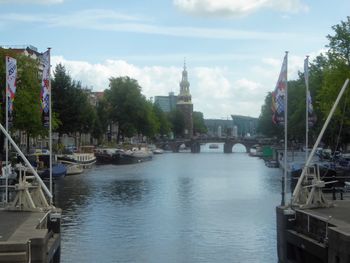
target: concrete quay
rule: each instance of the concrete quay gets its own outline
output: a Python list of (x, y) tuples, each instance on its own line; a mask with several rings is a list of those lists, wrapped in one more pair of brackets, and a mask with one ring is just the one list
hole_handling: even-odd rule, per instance
[(305, 209), (306, 210), (298, 209), (293, 210), (287, 207), (280, 206), (276, 208), (277, 222), (277, 248), (279, 263), (305, 262), (310, 263), (346, 263), (350, 262), (350, 200), (334, 200), (332, 207), (325, 208)]
[(41, 212), (35, 212), (13, 211), (2, 209), (0, 212), (0, 262), (13, 263), (29, 263), (42, 263), (50, 262), (55, 263), (60, 262), (60, 215), (57, 211)]

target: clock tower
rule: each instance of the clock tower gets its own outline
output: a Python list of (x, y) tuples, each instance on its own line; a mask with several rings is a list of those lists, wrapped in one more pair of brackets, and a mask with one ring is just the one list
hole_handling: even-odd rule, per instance
[(184, 68), (182, 72), (182, 78), (179, 85), (180, 85), (180, 93), (179, 93), (176, 106), (178, 110), (182, 112), (184, 116), (185, 126), (184, 124), (183, 136), (186, 138), (192, 138), (193, 134), (193, 103), (192, 105), (190, 90), (189, 91), (190, 84), (188, 80), (188, 74), (186, 68), (186, 62), (184, 62)]

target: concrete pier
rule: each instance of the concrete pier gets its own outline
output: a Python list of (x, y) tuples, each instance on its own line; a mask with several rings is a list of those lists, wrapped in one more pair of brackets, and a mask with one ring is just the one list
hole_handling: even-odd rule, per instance
[(293, 210), (281, 206), (276, 208), (277, 220), (277, 247), (279, 263), (299, 262), (316, 263), (345, 263), (350, 262), (350, 200), (335, 200), (334, 206), (327, 208), (305, 209), (306, 210), (297, 209)]
[(42, 263), (51, 262), (56, 263), (60, 262), (60, 239), (60, 211), (38, 212), (28, 212), (18, 211), (0, 210), (0, 262), (15, 263)]

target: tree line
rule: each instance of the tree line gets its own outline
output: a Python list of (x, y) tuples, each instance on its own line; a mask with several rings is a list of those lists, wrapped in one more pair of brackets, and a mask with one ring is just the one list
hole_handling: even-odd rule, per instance
[[(311, 144), (315, 141), (332, 106), (345, 80), (350, 77), (350, 16), (339, 24), (332, 26), (333, 34), (327, 35), (328, 43), (326, 46), (327, 51), (318, 55), (310, 64), (309, 71), (309, 87), (313, 103), (314, 111), (317, 117), (316, 123), (311, 127), (309, 127), (309, 135), (311, 139)], [(299, 72), (297, 79), (288, 81), (288, 140), (301, 143), (305, 141), (306, 96), (305, 87), (304, 72)], [(329, 125), (323, 138), (323, 143), (327, 146), (334, 150), (344, 149), (349, 142), (350, 138), (350, 92), (348, 88), (341, 101)], [(269, 92), (261, 109), (261, 113), (259, 117), (258, 130), (261, 134), (271, 137), (283, 138), (284, 131), (284, 127), (272, 124), (272, 113), (271, 109), (272, 93)]]
[[(91, 134), (101, 142), (113, 125), (117, 125), (116, 143), (123, 141), (126, 138), (137, 136), (141, 138), (145, 136), (150, 139), (162, 137), (168, 137), (171, 132), (176, 136), (181, 136), (184, 128), (184, 117), (180, 111), (174, 110), (169, 113), (163, 112), (160, 107), (142, 94), (142, 88), (139, 84), (138, 81), (127, 76), (119, 77), (111, 77), (109, 80), (109, 88), (104, 90), (102, 97), (98, 99), (96, 106), (89, 103), (89, 93), (81, 87), (81, 84), (71, 79), (65, 68), (62, 64), (58, 64), (55, 69), (52, 82), (53, 110), (57, 114), (60, 121), (57, 131), (61, 134), (72, 134), (82, 132)], [(193, 114), (195, 133), (203, 133), (207, 131), (204, 122), (203, 114), (199, 112), (194, 112)]]
[[(163, 112), (158, 105), (154, 103), (143, 95), (141, 87), (136, 80), (127, 76), (121, 77), (110, 77), (109, 86), (103, 93), (102, 98), (98, 99), (96, 104), (92, 103), (91, 91), (83, 87), (82, 82), (73, 80), (62, 63), (55, 67), (51, 80), (52, 100), (52, 115), (53, 131), (58, 133), (60, 139), (64, 133), (76, 138), (82, 133), (88, 133), (102, 144), (112, 125), (118, 125), (117, 144), (128, 137), (139, 136), (151, 139), (162, 137), (167, 137), (172, 133), (176, 136), (181, 136), (184, 129), (184, 117), (180, 111), (176, 110), (169, 113)], [(42, 124), (42, 116), (40, 104), (41, 81), (39, 71), (39, 61), (9, 49), (0, 49), (0, 81), (4, 87), (6, 82), (5, 71), (5, 56), (16, 57), (18, 70), (17, 81), (17, 90), (14, 102), (14, 106), (12, 131), (24, 131), (27, 136), (27, 144), (29, 148), (29, 138), (48, 135), (48, 131)], [(194, 128), (195, 133), (205, 133), (206, 129), (202, 112), (193, 112)], [(5, 88), (1, 94), (1, 108), (0, 117), (5, 123)], [(3, 136), (2, 134), (0, 148), (3, 149)]]

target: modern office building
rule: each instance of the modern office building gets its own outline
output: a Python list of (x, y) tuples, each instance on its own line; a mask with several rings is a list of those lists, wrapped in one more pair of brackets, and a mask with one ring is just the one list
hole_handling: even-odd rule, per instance
[(164, 112), (169, 112), (175, 109), (176, 109), (177, 99), (178, 97), (174, 95), (174, 92), (170, 92), (168, 96), (155, 96), (155, 99), (154, 103), (158, 105), (162, 110)]

